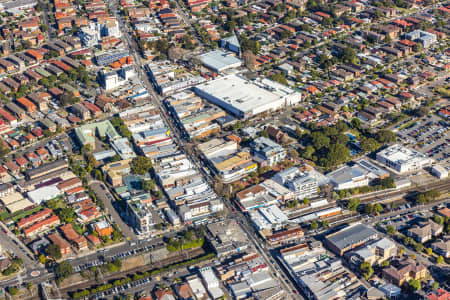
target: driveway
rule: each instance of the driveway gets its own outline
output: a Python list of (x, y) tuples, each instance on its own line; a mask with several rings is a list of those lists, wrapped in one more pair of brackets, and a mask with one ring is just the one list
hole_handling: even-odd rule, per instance
[(133, 231), (122, 219), (113, 205), (112, 202), (114, 199), (110, 192), (106, 189), (103, 189), (104, 184), (98, 181), (93, 181), (90, 185), (99, 199), (100, 199), (104, 202), (106, 212), (110, 215), (113, 221), (116, 222), (125, 238), (126, 239), (136, 240), (138, 238)]

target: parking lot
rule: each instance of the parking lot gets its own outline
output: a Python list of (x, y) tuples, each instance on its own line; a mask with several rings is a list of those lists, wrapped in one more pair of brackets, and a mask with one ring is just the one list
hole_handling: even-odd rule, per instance
[(403, 142), (408, 144), (420, 152), (425, 154), (437, 162), (445, 167), (450, 168), (450, 147), (448, 147), (450, 140), (448, 133), (449, 130), (446, 122), (442, 120), (438, 117), (433, 115), (434, 116), (428, 116), (414, 123), (409, 127), (398, 131), (397, 134)]

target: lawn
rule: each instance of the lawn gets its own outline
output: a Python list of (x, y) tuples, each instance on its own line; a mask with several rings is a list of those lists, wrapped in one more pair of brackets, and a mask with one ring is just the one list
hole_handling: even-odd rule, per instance
[(12, 218), (14, 222), (16, 222), (21, 219), (26, 217), (39, 211), (44, 207), (40, 206), (38, 206), (32, 209), (26, 211), (22, 211), (15, 214), (14, 214)]

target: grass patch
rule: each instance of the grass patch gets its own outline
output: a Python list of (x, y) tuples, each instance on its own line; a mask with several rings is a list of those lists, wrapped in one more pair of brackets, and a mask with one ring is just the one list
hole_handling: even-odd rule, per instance
[(19, 220), (37, 212), (41, 210), (43, 207), (39, 205), (39, 206), (36, 207), (32, 209), (26, 211), (22, 211), (18, 212), (12, 216), (12, 220), (15, 222), (19, 221)]
[(417, 122), (416, 120), (412, 120), (412, 121), (406, 123), (399, 127), (398, 130), (401, 130), (410, 128), (414, 126)]

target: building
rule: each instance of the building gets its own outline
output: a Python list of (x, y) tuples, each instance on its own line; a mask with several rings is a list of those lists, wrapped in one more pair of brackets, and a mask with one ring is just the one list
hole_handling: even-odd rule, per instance
[(39, 222), (46, 219), (52, 215), (53, 211), (48, 208), (46, 208), (43, 210), (35, 213), (24, 218), (20, 220), (17, 224), (18, 229), (21, 229), (26, 228), (30, 226), (35, 223)]
[(450, 299), (450, 293), (446, 290), (442, 288), (439, 288), (429, 293), (426, 297), (429, 300), (446, 300)]
[(366, 225), (357, 223), (349, 226), (337, 232), (327, 236), (325, 240), (325, 244), (330, 250), (338, 255), (342, 256), (346, 252), (362, 245), (370, 241), (378, 238), (378, 232), (372, 228)]
[(126, 212), (126, 217), (129, 224), (140, 234), (147, 234), (151, 233), (154, 224), (152, 214), (151, 207), (144, 203), (139, 200), (131, 199), (127, 201)]
[(232, 74), (195, 86), (193, 91), (201, 97), (212, 103), (217, 105), (237, 117), (243, 119), (248, 118), (261, 113), (275, 111), (286, 106), (295, 105), (301, 101), (301, 94), (283, 85), (267, 79), (261, 79), (253, 81), (249, 81), (241, 75)]
[(402, 146), (403, 145), (395, 144), (383, 150), (379, 151), (376, 155), (377, 160), (385, 165), (390, 168), (400, 173), (405, 173), (414, 172), (432, 164), (433, 160), (425, 155), (419, 152)]
[(47, 237), (52, 243), (58, 246), (59, 246), (61, 254), (64, 258), (65, 255), (71, 254), (72, 251), (69, 243), (64, 239), (63, 239), (59, 233), (51, 233), (53, 234), (49, 234)]
[(102, 171), (103, 173), (107, 178), (108, 182), (114, 186), (118, 186), (122, 184), (123, 182), (123, 176), (127, 175), (131, 172), (131, 167), (130, 162), (131, 164), (132, 159), (125, 159), (127, 160), (123, 160), (116, 162), (110, 163), (102, 167)]
[(102, 138), (107, 138), (110, 142), (121, 137), (117, 132), (114, 127), (108, 119), (104, 121), (98, 122), (84, 125), (75, 129), (75, 134), (77, 139), (79, 143), (83, 146), (88, 144), (91, 145), (92, 149), (95, 149), (95, 137), (98, 136)]
[(412, 226), (412, 227), (407, 230), (407, 235), (411, 237), (418, 242), (423, 243), (424, 243), (441, 234), (443, 230), (443, 226), (434, 222), (430, 220), (427, 222), (423, 222), (417, 225)]
[(301, 199), (313, 197), (317, 195), (318, 187), (318, 181), (314, 178), (310, 176), (306, 173), (301, 171), (298, 167), (292, 167), (276, 174), (272, 179), (274, 181), (281, 185), (286, 187), (295, 193), (297, 199)]
[(57, 187), (53, 185), (48, 185), (50, 186), (43, 186), (28, 192), (27, 193), (28, 199), (35, 204), (40, 204), (43, 202), (56, 198), (64, 193), (57, 188)]
[(51, 216), (41, 221), (35, 223), (29, 227), (25, 228), (23, 231), (26, 237), (29, 238), (45, 231), (46, 231), (54, 226), (59, 225), (60, 221), (59, 217), (55, 215), (51, 215)]
[(450, 236), (447, 236), (442, 239), (440, 239), (433, 243), (431, 245), (432, 250), (436, 253), (443, 256), (445, 258), (450, 258)]
[(290, 228), (265, 236), (265, 237), (268, 243), (273, 246), (278, 245), (280, 245), (301, 239), (304, 235), (304, 233), (301, 227), (293, 227), (295, 228)]
[(238, 38), (235, 36), (237, 35), (232, 35), (232, 36), (224, 38), (220, 40), (220, 47), (224, 48), (237, 54), (238, 55), (240, 55), (240, 44)]
[(448, 177), (448, 173), (447, 169), (440, 165), (436, 165), (432, 167), (431, 172), (433, 175), (440, 179), (444, 179)]
[(33, 169), (29, 169), (25, 171), (25, 176), (28, 180), (32, 180), (42, 176), (44, 176), (54, 172), (66, 169), (68, 166), (67, 161), (63, 160), (56, 160), (56, 161), (45, 164), (37, 168)]
[(393, 257), (397, 255), (397, 248), (394, 242), (386, 238), (383, 238), (354, 251), (353, 251), (348, 254), (350, 261), (358, 266), (363, 262), (367, 262), (371, 265), (378, 265), (382, 262), (388, 260)]
[(97, 222), (92, 225), (94, 230), (97, 232), (99, 237), (108, 236), (109, 238), (113, 232), (114, 231), (112, 227), (106, 220), (102, 220)]
[(374, 179), (380, 179), (388, 177), (389, 173), (386, 171), (369, 162), (368, 160), (363, 159), (350, 166), (345, 166), (329, 173), (327, 175), (336, 190), (348, 189), (366, 186)]
[(425, 31), (419, 30), (414, 30), (414, 31), (407, 33), (406, 33), (405, 37), (409, 40), (422, 43), (424, 48), (428, 48), (437, 42), (437, 38), (436, 34)]
[(224, 294), (220, 287), (220, 283), (213, 270), (211, 267), (204, 267), (199, 270), (201, 276), (209, 294), (212, 298), (213, 299), (217, 299), (223, 296)]
[(67, 240), (68, 240), (74, 244), (79, 251), (87, 250), (88, 248), (87, 240), (84, 236), (80, 236), (73, 228), (71, 224), (67, 224), (63, 225), (59, 228)]
[(428, 271), (426, 267), (419, 263), (407, 257), (400, 260), (393, 261), (388, 268), (384, 268), (382, 272), (383, 278), (388, 282), (394, 284), (398, 286), (402, 286), (404, 282), (407, 282), (412, 279), (418, 280), (423, 279), (428, 275)]
[(344, 267), (341, 261), (337, 259), (325, 259), (312, 264), (307, 265), (304, 270), (296, 275), (297, 281), (301, 289), (307, 298), (315, 300), (338, 299), (343, 295), (356, 294), (357, 296), (358, 291), (362, 286), (355, 275), (346, 269)]
[(245, 234), (240, 227), (236, 222), (227, 222), (219, 221), (207, 225), (207, 230), (214, 238), (210, 240), (211, 245), (219, 258), (224, 257), (230, 256), (240, 252), (245, 251), (248, 247), (248, 242), (247, 238)]
[(242, 65), (242, 61), (234, 55), (220, 50), (215, 50), (198, 56), (198, 57), (204, 66), (208, 68), (217, 73), (219, 73), (232, 68), (237, 68)]
[(283, 229), (287, 224), (289, 219), (286, 214), (281, 211), (277, 205), (271, 205), (266, 207), (262, 207), (258, 209), (252, 210), (249, 214), (251, 220), (254, 226), (258, 231), (267, 230), (271, 231), (273, 230), (277, 231)]
[(275, 142), (265, 137), (259, 137), (251, 142), (250, 146), (252, 149), (255, 160), (261, 164), (263, 163), (269, 166), (273, 166), (273, 165), (281, 162), (285, 159), (286, 155), (286, 151), (282, 146)]

